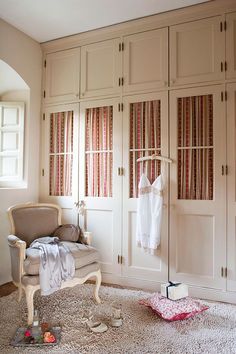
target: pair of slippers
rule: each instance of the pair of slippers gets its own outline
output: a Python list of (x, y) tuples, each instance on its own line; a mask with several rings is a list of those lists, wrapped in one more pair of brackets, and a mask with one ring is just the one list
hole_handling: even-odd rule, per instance
[[(84, 323), (86, 323), (92, 332), (97, 333), (102, 333), (108, 330), (108, 326), (104, 323), (99, 321), (95, 321), (93, 320), (93, 316), (90, 311), (87, 315), (83, 315), (82, 319), (81, 317), (81, 322)], [(121, 316), (121, 311), (120, 309), (116, 309), (113, 313), (112, 317), (111, 318), (111, 326), (114, 327), (119, 327), (122, 325), (123, 321), (122, 317)]]

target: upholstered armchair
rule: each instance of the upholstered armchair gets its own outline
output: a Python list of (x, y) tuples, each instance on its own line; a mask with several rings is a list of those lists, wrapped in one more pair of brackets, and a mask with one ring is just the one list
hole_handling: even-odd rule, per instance
[[(40, 237), (52, 235), (55, 230), (61, 223), (61, 209), (57, 205), (40, 203), (38, 204), (27, 203), (14, 206), (8, 209), (8, 214), (10, 219), (11, 229), (11, 233), (8, 237), (8, 242), (10, 249), (12, 276), (14, 284), (19, 288), (19, 296), (18, 300), (20, 301), (22, 296), (22, 290), (25, 290), (28, 313), (28, 324), (31, 324), (33, 320), (34, 304), (33, 299), (35, 291), (40, 289), (39, 273), (40, 261), (40, 250), (28, 248), (32, 241)], [(98, 293), (101, 282), (101, 273), (98, 261), (99, 257), (98, 251), (89, 245), (66, 241), (63, 241), (70, 250), (74, 258), (75, 264), (75, 273), (74, 278), (63, 282), (61, 288), (70, 287), (83, 283), (90, 278), (95, 278), (96, 280), (94, 291), (95, 300), (100, 303)]]

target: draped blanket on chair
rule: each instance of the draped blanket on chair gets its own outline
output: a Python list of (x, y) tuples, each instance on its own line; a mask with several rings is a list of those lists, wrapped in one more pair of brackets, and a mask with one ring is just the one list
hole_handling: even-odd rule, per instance
[(75, 264), (74, 259), (69, 249), (65, 245), (61, 243), (57, 237), (52, 237), (46, 236), (35, 240), (31, 243), (30, 248), (37, 249), (40, 251), (40, 264), (39, 273), (41, 293), (43, 295), (49, 295), (55, 291), (60, 289), (62, 281), (73, 278), (75, 271)]

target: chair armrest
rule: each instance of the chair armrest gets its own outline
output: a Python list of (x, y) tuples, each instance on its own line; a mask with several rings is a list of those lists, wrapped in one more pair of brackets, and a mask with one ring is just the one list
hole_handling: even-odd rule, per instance
[(8, 238), (8, 242), (9, 246), (16, 247), (23, 247), (24, 244), (26, 249), (26, 242), (20, 239), (17, 236), (13, 235), (9, 235)]
[(18, 238), (17, 236), (13, 235), (9, 235), (8, 238), (8, 243), (10, 250), (12, 272), (12, 276), (13, 280), (16, 284), (21, 284), (21, 278), (24, 273), (23, 267), (23, 263), (25, 258), (26, 242)]

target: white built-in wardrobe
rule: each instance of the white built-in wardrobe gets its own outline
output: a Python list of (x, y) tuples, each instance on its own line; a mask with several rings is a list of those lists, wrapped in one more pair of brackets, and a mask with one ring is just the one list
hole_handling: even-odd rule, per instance
[[(221, 300), (236, 302), (236, 189), (236, 16), (236, 5), (234, 1), (216, 1), (111, 27), (43, 44), (44, 58), (42, 138), (42, 170), (40, 200), (59, 204), (63, 210), (63, 222), (78, 223), (82, 228), (93, 232), (92, 243), (100, 252), (104, 281), (151, 289), (159, 289), (160, 283), (169, 279), (188, 283), (192, 295)], [(147, 254), (137, 247), (135, 238), (138, 183), (143, 171), (152, 183), (160, 173), (166, 174), (161, 235), (161, 244), (154, 255)], [(154, 153), (169, 157), (174, 161), (171, 165), (155, 160), (138, 164), (137, 159)]]

